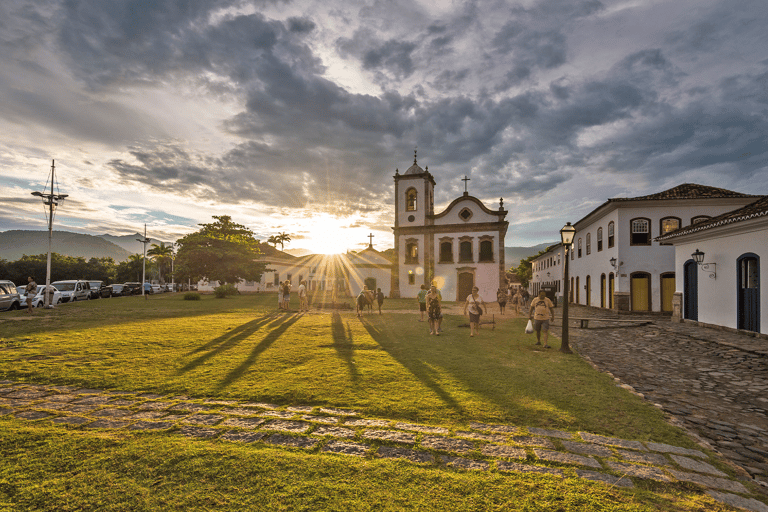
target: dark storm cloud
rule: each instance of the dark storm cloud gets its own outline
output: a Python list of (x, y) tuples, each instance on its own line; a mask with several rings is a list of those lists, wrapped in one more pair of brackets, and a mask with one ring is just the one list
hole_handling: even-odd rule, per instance
[(414, 73), (414, 64), (412, 56), (418, 45), (414, 42), (391, 39), (382, 41), (377, 39), (369, 29), (360, 29), (350, 38), (341, 38), (337, 40), (337, 47), (342, 56), (353, 56), (358, 58), (362, 63), (364, 69), (376, 72), (385, 72), (397, 79), (405, 78)]

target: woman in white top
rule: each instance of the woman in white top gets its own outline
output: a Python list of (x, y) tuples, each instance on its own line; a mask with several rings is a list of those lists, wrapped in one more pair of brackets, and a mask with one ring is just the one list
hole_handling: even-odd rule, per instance
[(479, 295), (479, 287), (472, 287), (472, 293), (467, 297), (464, 310), (465, 316), (469, 310), (470, 337), (474, 336), (475, 332), (479, 333), (480, 317), (483, 313), (483, 308), (485, 305), (482, 299)]

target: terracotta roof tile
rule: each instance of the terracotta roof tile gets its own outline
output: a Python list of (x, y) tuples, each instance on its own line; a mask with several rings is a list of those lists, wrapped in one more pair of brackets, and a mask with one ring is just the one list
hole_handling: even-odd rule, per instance
[(658, 193), (649, 195), (630, 198), (613, 198), (608, 201), (624, 201), (680, 199), (703, 198), (735, 198), (762, 197), (758, 196), (740, 193), (720, 188), (696, 184), (685, 183)]

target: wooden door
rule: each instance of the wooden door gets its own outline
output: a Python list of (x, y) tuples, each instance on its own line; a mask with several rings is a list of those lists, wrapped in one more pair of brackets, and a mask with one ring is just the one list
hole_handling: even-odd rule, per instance
[(575, 279), (576, 279), (575, 290), (575, 303), (578, 304), (580, 303), (580, 291), (579, 287), (580, 283), (578, 275)]
[(591, 306), (591, 276), (587, 275), (589, 276), (586, 276), (586, 295), (585, 302), (587, 306)]
[(609, 309), (614, 309), (614, 300), (615, 280), (614, 273), (610, 273), (609, 276), (608, 295)]
[(631, 276), (631, 285), (632, 311), (648, 311), (650, 307), (649, 301), (650, 295), (649, 291), (650, 277), (648, 274), (636, 274)]
[(740, 257), (737, 262), (738, 266), (738, 328), (754, 332), (760, 332), (760, 315), (759, 296), (760, 292), (759, 273), (759, 260), (756, 255), (751, 254)]
[(661, 276), (661, 308), (663, 312), (672, 312), (672, 301), (675, 290), (676, 282), (674, 273), (669, 273)]
[(602, 274), (600, 280), (600, 306), (601, 308), (605, 308), (606, 289), (606, 278), (605, 274)]
[(471, 293), (474, 285), (474, 274), (467, 272), (459, 273), (458, 277), (457, 298), (457, 302), (464, 302)]
[(698, 320), (698, 266), (692, 259), (684, 264), (684, 290), (683, 313), (684, 318), (696, 321)]

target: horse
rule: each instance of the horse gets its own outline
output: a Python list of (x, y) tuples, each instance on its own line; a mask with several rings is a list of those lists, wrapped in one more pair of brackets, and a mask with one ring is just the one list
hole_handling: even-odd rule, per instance
[(364, 288), (357, 297), (356, 302), (356, 310), (357, 316), (361, 317), (363, 312), (366, 306), (371, 314), (373, 310), (373, 305), (375, 298), (374, 293), (366, 288)]

